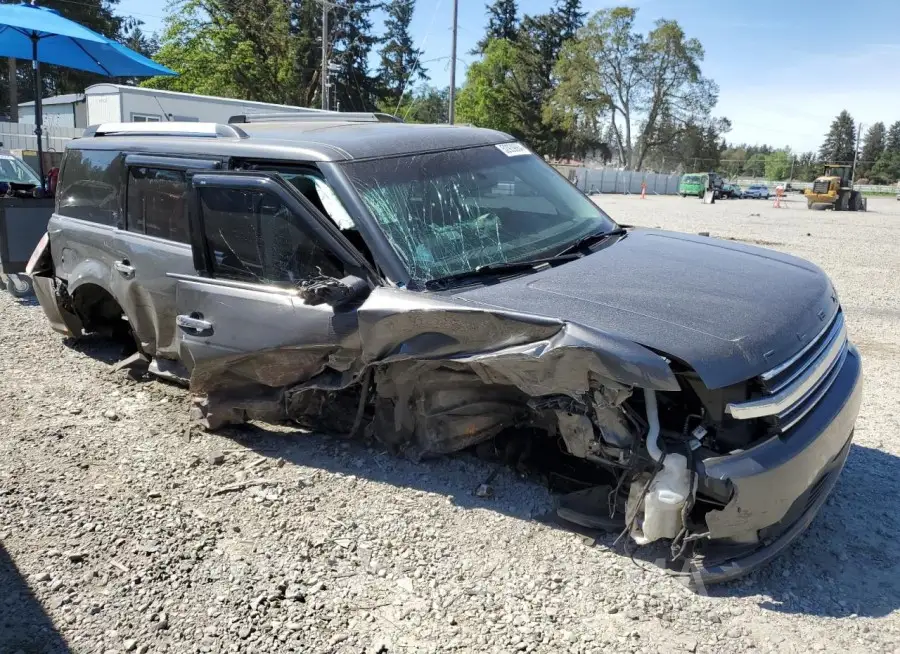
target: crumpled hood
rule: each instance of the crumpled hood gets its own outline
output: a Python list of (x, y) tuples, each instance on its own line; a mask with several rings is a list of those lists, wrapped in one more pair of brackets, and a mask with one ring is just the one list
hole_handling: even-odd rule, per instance
[(821, 331), (838, 309), (837, 295), (826, 275), (818, 267), (804, 260), (769, 250), (711, 238), (654, 230), (636, 230), (612, 244), (582, 259), (544, 271), (496, 284), (459, 291), (453, 297), (468, 303), (552, 317), (589, 326), (671, 355), (693, 368), (710, 389), (727, 386), (763, 373), (797, 352)]

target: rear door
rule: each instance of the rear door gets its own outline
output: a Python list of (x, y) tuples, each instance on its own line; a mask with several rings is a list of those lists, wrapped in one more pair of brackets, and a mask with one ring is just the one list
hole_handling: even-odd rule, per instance
[(279, 387), (303, 381), (323, 370), (332, 356), (353, 356), (359, 350), (355, 311), (337, 312), (327, 304), (305, 305), (297, 290), (301, 283), (324, 276), (341, 279), (349, 268), (357, 272), (361, 256), (319, 217), (308, 201), (277, 175), (228, 172), (196, 174), (191, 179), (191, 237), (195, 274), (170, 274), (176, 285), (177, 327), (180, 333), (180, 357), (191, 372), (192, 388), (199, 393), (221, 388), (236, 389), (257, 386)]
[(194, 270), (189, 233), (188, 206), (189, 193), (188, 170), (215, 170), (220, 164), (217, 160), (136, 154), (130, 154), (125, 157), (124, 215), (115, 236), (111, 283), (115, 296), (122, 305), (144, 350), (162, 358), (173, 359), (177, 357), (178, 340), (175, 325), (175, 282), (166, 273), (192, 274)]

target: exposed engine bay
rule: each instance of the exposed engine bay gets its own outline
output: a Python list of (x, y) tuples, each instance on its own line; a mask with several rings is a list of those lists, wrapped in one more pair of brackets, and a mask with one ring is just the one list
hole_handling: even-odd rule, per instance
[[(240, 361), (193, 377), (192, 387), (201, 394), (194, 413), (208, 429), (256, 418), (270, 421), (288, 418), (308, 429), (368, 437), (380, 441), (396, 452), (415, 458), (443, 455), (468, 450), (479, 456), (501, 460), (561, 492), (558, 516), (581, 527), (622, 531), (640, 545), (662, 540), (671, 541), (673, 562), (697, 555), (711, 534), (706, 515), (727, 505), (734, 491), (727, 480), (707, 480), (702, 474), (702, 462), (747, 446), (768, 433), (764, 423), (732, 420), (723, 413), (726, 398), (747, 395), (747, 388), (732, 388), (703, 395), (700, 380), (689, 370), (674, 373), (662, 358), (642, 350), (663, 365), (646, 367), (628, 380), (626, 371), (615, 371), (618, 381), (607, 375), (600, 353), (573, 346), (589, 336), (579, 326), (554, 322), (530, 326), (544, 339), (479, 355), (429, 359), (389, 355), (357, 372), (355, 383), (346, 384), (348, 374), (331, 369), (295, 386), (267, 390), (238, 385), (230, 377), (242, 374)], [(254, 367), (282, 368), (286, 352), (271, 352), (269, 359), (261, 353), (254, 357)], [(422, 313), (417, 325), (435, 344), (426, 324), (430, 313)], [(292, 358), (295, 367), (315, 365), (316, 357)], [(456, 329), (464, 330), (467, 317), (484, 320), (486, 313), (463, 315)], [(635, 383), (639, 377), (663, 390), (641, 388)], [(411, 355), (414, 338), (405, 341), (406, 352)], [(379, 333), (398, 335), (396, 329)]]

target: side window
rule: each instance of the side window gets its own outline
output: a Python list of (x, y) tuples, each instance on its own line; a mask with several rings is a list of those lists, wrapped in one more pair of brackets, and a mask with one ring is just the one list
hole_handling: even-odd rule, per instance
[(215, 277), (280, 285), (294, 285), (303, 280), (320, 276), (343, 277), (339, 261), (318, 244), (298, 226), (298, 219), (274, 194), (236, 189), (200, 188), (200, 209), (205, 238)]
[(179, 171), (145, 167), (130, 167), (127, 185), (126, 224), (128, 231), (140, 233), (185, 243), (189, 242), (187, 211), (187, 198), (188, 192), (186, 176), (183, 171)]
[(59, 214), (70, 217), (113, 226), (117, 222), (122, 170), (122, 155), (119, 151), (69, 149), (66, 154), (57, 192)]

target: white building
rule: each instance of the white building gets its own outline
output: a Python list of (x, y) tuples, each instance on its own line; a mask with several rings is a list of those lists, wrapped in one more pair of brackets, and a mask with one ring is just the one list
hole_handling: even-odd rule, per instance
[[(42, 103), (43, 125), (49, 127), (82, 128), (88, 127), (85, 94), (67, 94), (45, 98)], [(34, 125), (34, 101), (18, 104), (18, 123)]]
[(97, 84), (86, 88), (87, 126), (110, 122), (153, 122), (178, 121), (227, 123), (231, 116), (267, 113), (300, 113), (320, 110), (286, 105), (282, 105), (184, 93), (131, 86), (108, 84)]

